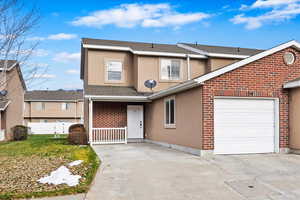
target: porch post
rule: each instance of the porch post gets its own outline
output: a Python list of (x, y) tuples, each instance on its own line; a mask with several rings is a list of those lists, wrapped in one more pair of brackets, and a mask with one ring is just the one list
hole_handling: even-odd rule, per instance
[(91, 98), (89, 98), (89, 142), (91, 146), (93, 143), (92, 138), (93, 140), (92, 136), (93, 126), (93, 100), (92, 102)]

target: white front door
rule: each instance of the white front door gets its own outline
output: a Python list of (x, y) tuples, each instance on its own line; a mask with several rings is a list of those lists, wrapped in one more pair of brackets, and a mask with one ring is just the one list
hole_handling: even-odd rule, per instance
[(214, 145), (215, 147), (214, 152), (217, 154), (232, 154), (255, 153), (267, 153), (275, 151), (275, 101), (271, 99), (250, 99), (236, 98), (228, 99), (230, 98), (218, 99), (218, 98), (214, 100)]
[(131, 139), (139, 139), (143, 138), (143, 105), (128, 105), (127, 108), (127, 118), (128, 134), (128, 138)]

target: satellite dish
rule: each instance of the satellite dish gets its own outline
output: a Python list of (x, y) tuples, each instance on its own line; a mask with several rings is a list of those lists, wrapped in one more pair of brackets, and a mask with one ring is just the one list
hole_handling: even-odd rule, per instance
[(8, 92), (6, 91), (8, 90), (1, 90), (0, 93), (1, 96), (6, 96)]
[(150, 79), (151, 80), (146, 80), (144, 83), (145, 87), (150, 88), (152, 90), (157, 84), (158, 83), (154, 80)]

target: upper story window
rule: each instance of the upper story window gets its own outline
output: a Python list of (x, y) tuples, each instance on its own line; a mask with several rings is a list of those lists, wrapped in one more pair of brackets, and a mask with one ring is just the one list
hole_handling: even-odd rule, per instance
[(161, 59), (160, 68), (160, 79), (163, 80), (180, 80), (181, 62), (180, 60), (172, 59)]
[(70, 103), (63, 102), (61, 105), (61, 109), (64, 110), (69, 110), (70, 108)]
[(41, 110), (45, 110), (45, 102), (36, 102), (36, 110), (43, 111)]
[(106, 73), (107, 73), (106, 77), (107, 81), (118, 81), (116, 82), (122, 81), (122, 75), (123, 65), (121, 61), (107, 61), (106, 64)]
[(165, 107), (164, 105), (165, 110), (164, 115), (165, 113), (165, 127), (168, 128), (175, 128), (175, 107), (176, 109), (175, 102), (175, 97), (173, 97), (165, 99)]

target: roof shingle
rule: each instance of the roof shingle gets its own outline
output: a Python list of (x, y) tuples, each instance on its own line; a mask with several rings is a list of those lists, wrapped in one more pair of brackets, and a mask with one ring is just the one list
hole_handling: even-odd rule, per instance
[(85, 87), (85, 95), (105, 96), (147, 96), (151, 94), (149, 90), (149, 93), (141, 93), (136, 91), (133, 87), (115, 86), (99, 86), (89, 85)]
[(24, 98), (25, 98), (25, 101), (62, 101), (60, 100), (72, 101), (83, 100), (83, 91), (81, 90), (72, 91), (60, 90), (35, 90), (33, 91), (26, 91)]

